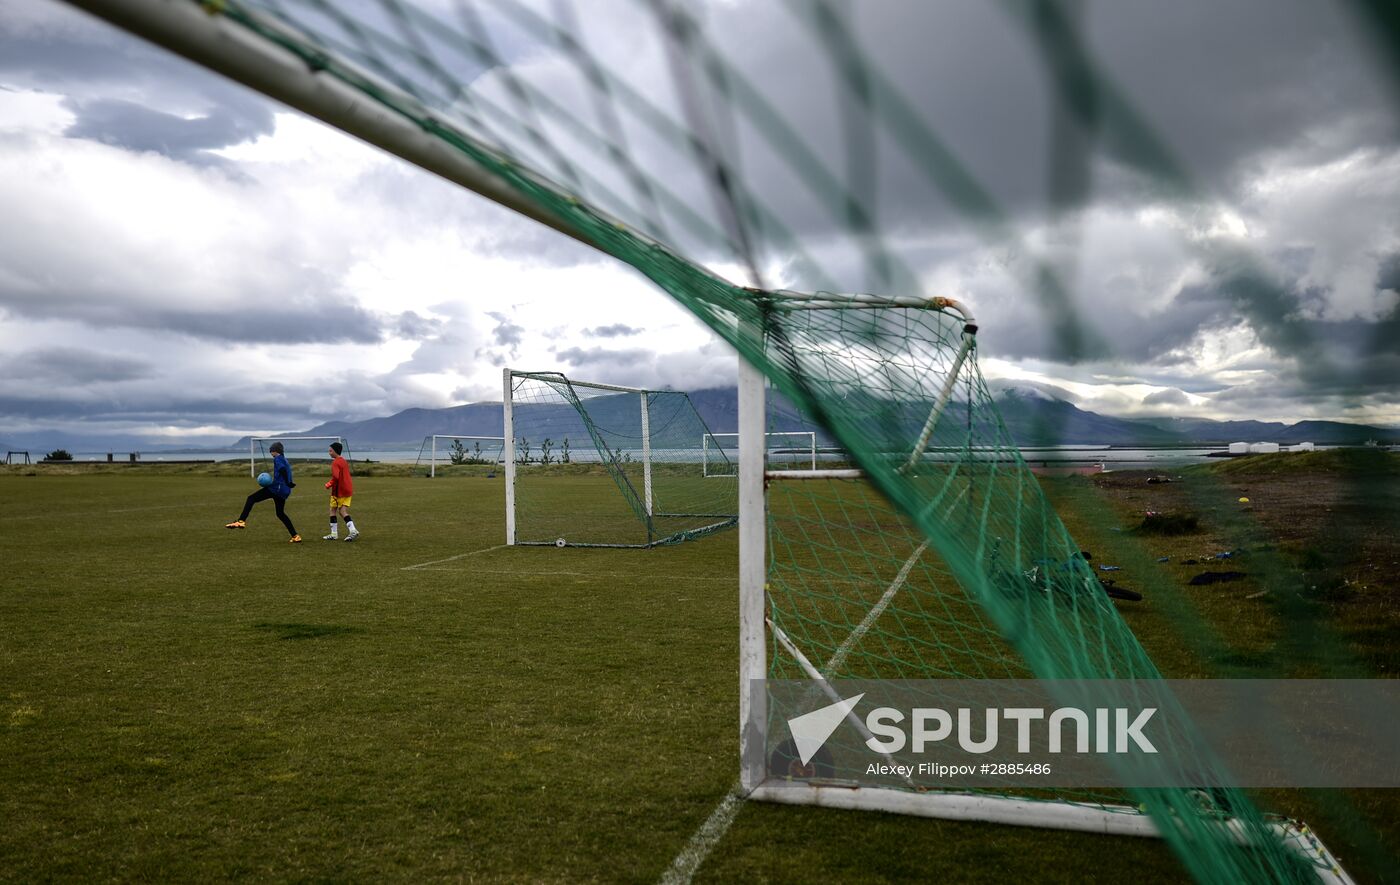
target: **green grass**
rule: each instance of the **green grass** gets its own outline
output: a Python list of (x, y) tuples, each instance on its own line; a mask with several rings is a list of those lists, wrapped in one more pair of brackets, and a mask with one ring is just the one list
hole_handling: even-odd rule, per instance
[[(728, 531), (694, 543), (650, 550), (503, 548), (501, 480), (471, 474), (433, 481), (357, 470), (355, 516), (364, 536), (355, 544), (321, 542), (325, 506), (318, 483), (303, 484), (288, 509), (307, 542), (291, 546), (267, 503), (258, 506), (245, 532), (223, 530), (252, 487), (246, 476), (150, 467), (91, 471), (11, 468), (0, 479), (0, 879), (461, 879), (479, 881), (655, 881), (734, 782), (737, 771), (737, 534)], [(1182, 873), (1166, 849), (1156, 842), (750, 803), (701, 870), (700, 881), (1098, 880), (1175, 881)], [(1178, 620), (1149, 605), (1128, 613), (1134, 627), (1175, 676), (1192, 669), (1193, 653), (1173, 654)], [(1196, 610), (1196, 616), (1228, 628), (1222, 648), (1254, 647), (1234, 611)], [(1369, 821), (1393, 806), (1368, 809)]]
[(1324, 473), (1359, 476), (1371, 478), (1400, 476), (1400, 455), (1377, 448), (1353, 447), (1311, 452), (1264, 454), (1222, 459), (1194, 467), (1188, 472), (1226, 477), (1265, 476), (1284, 476), (1314, 473)]

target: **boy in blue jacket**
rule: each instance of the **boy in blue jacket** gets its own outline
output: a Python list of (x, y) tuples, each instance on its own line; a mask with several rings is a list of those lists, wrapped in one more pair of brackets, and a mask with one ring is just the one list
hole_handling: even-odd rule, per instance
[(295, 485), (293, 481), (291, 468), (285, 457), (283, 443), (275, 442), (268, 448), (273, 457), (273, 482), (248, 496), (240, 517), (233, 522), (226, 524), (227, 529), (241, 529), (246, 527), (246, 521), (254, 505), (269, 498), (274, 501), (277, 515), (290, 534), (290, 543), (301, 543), (302, 539), (286, 514), (284, 508), (285, 502)]

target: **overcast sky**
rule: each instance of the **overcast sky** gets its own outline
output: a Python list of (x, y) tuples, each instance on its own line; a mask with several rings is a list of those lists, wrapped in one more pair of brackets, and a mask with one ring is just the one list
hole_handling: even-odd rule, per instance
[[(1389, 62), (1348, 7), (1314, 0), (1192, 3), (1104, 2), (1080, 6), (1083, 42), (1113, 92), (1094, 96), (1100, 117), (1075, 116), (1051, 83), (1052, 59), (1014, 6), (981, 2), (851, 3), (840, 26), (952, 159), (940, 164), (902, 147), (887, 103), (872, 112), (841, 89), (831, 48), (790, 3), (729, 0), (699, 7), (709, 41), (802, 140), (784, 149), (741, 112), (724, 138), (751, 194), (821, 266), (821, 273), (762, 241), (758, 267), (769, 285), (909, 290), (956, 296), (975, 306), (982, 325), (980, 360), (988, 377), (1053, 386), (1082, 407), (1113, 414), (1400, 422), (1400, 98)], [(728, 348), (636, 272), (497, 206), (51, 0), (0, 0), (0, 436), (43, 429), (206, 441), (500, 397), (501, 367), (562, 371), (595, 380), (689, 389), (733, 383), (736, 359)], [(658, 106), (680, 113), (670, 65), (654, 24), (634, 3), (582, 3), (579, 30), (593, 55)], [(589, 106), (575, 67), (484, 14), (500, 62), (455, 70), (477, 94), (507, 107), (514, 76), (571, 109)], [(705, 219), (719, 217), (692, 157), (624, 121), (621, 129), (634, 162)], [(897, 272), (882, 280), (822, 191), (800, 172), (806, 155), (834, 171), (868, 212)], [(687, 236), (672, 210), (649, 215), (690, 252), (738, 282), (749, 282), (736, 256)], [(631, 194), (617, 163), (588, 165), (588, 153), (549, 128), (588, 180)], [(1113, 108), (1129, 108), (1175, 171), (1164, 181)], [(520, 138), (519, 153), (562, 180), (572, 167)], [(941, 188), (931, 170), (977, 181), (976, 206)], [(1039, 267), (1055, 273), (1070, 301), (1052, 305), (1034, 282)], [(1255, 268), (1268, 285), (1242, 285), (1240, 263)]]

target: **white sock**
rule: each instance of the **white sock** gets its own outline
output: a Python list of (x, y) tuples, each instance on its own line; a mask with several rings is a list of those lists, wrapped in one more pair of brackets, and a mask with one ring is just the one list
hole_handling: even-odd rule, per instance
[(329, 534), (332, 536), (338, 536), (338, 527), (336, 521), (330, 521), (330, 530)]
[(358, 534), (357, 530), (354, 525), (353, 519), (346, 517), (344, 520), (349, 534)]

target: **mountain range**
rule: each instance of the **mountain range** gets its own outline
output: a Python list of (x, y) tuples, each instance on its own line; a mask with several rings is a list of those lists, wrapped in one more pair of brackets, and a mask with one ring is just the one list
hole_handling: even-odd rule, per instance
[[(1308, 441), (1323, 445), (1358, 445), (1373, 439), (1383, 443), (1400, 443), (1400, 429), (1332, 421), (1307, 420), (1294, 423), (1251, 421), (1223, 421), (1201, 418), (1117, 418), (1082, 409), (1062, 397), (1031, 384), (1001, 387), (995, 395), (999, 412), (1014, 440), (1021, 446), (1066, 445), (1107, 446), (1187, 446), (1269, 441), (1287, 444)], [(428, 434), (494, 436), (502, 435), (502, 411), (500, 402), (481, 402), (439, 409), (410, 408), (389, 416), (356, 421), (332, 421), (281, 436), (340, 436), (349, 439), (356, 450), (372, 447), (417, 447)], [(228, 450), (231, 445), (210, 440), (181, 445), (131, 434), (119, 435), (31, 431), (0, 435), (0, 449), (28, 449), (34, 457), (59, 446), (77, 452)], [(692, 403), (713, 433), (731, 432), (737, 429), (737, 391), (733, 388), (710, 388), (689, 392)], [(904, 435), (917, 432), (928, 412), (929, 403), (881, 404), (871, 402), (857, 405), (866, 413), (883, 410), (891, 422), (883, 430)], [(812, 429), (795, 408), (778, 396), (770, 397), (770, 429), (781, 432)], [(966, 404), (954, 400), (948, 404), (948, 414), (962, 414)], [(230, 443), (234, 449), (247, 449), (249, 436)]]
[[(1032, 387), (1006, 387), (995, 396), (998, 409), (1011, 436), (1021, 446), (1058, 445), (1167, 446), (1269, 441), (1288, 444), (1306, 441), (1327, 445), (1358, 445), (1372, 439), (1382, 442), (1400, 442), (1400, 429), (1340, 422), (1311, 420), (1294, 423), (1177, 418), (1123, 419), (1080, 409), (1072, 403)], [(411, 408), (390, 416), (358, 421), (331, 421), (289, 436), (343, 436), (359, 447), (417, 443), (430, 434), (450, 435), (501, 436), (503, 423), (501, 403), (484, 402), (439, 409)], [(733, 388), (712, 388), (690, 392), (690, 399), (711, 432), (731, 432), (737, 428), (737, 391)], [(775, 395), (770, 401), (770, 429), (776, 431), (808, 430), (812, 428), (791, 405)], [(904, 431), (927, 415), (928, 404), (909, 404), (898, 421)], [(948, 414), (958, 414), (966, 405), (955, 401), (948, 405)], [(249, 439), (245, 436), (233, 445), (246, 448)]]

